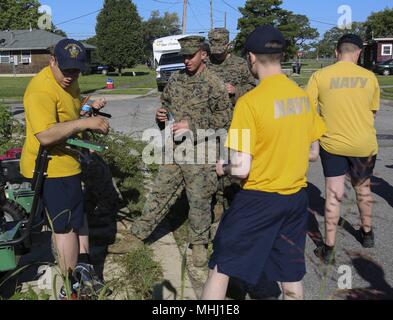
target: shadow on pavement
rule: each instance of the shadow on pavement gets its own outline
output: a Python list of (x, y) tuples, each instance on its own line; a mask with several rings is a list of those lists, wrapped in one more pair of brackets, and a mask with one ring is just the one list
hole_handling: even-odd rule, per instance
[(357, 272), (363, 279), (369, 283), (369, 287), (363, 288), (357, 288), (345, 290), (342, 290), (337, 293), (337, 297), (343, 298), (349, 300), (393, 300), (393, 288), (387, 283), (383, 269), (379, 264), (374, 261), (369, 257), (358, 253), (348, 253), (352, 261), (353, 266)]
[(393, 208), (393, 186), (391, 186), (388, 182), (381, 178), (373, 176), (371, 179), (372, 191), (374, 193), (385, 199), (389, 206)]
[(325, 199), (321, 196), (322, 194), (318, 187), (309, 182), (306, 190), (309, 200), (309, 206), (308, 210), (309, 216), (307, 234), (317, 247), (323, 244), (323, 237), (321, 232), (319, 228), (319, 224), (317, 219), (317, 215), (320, 216), (324, 216)]

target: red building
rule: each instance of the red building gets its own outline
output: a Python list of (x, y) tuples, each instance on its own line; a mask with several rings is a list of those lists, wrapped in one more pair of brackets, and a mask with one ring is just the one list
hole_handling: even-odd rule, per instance
[(367, 43), (366, 42), (364, 51), (363, 60), (363, 64), (367, 69), (372, 69), (376, 63), (383, 62), (388, 60), (393, 59), (393, 37), (389, 37), (385, 38), (375, 38)]

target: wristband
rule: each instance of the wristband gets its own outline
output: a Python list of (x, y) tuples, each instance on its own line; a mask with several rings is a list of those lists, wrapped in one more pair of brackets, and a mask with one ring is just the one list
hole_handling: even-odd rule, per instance
[(87, 112), (91, 112), (92, 111), (92, 107), (90, 107), (90, 106), (85, 104), (85, 105), (82, 106), (81, 110)]

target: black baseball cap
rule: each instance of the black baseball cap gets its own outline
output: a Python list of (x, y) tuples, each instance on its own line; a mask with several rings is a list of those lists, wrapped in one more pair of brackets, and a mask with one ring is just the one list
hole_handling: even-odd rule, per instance
[(61, 70), (72, 69), (77, 69), (83, 71), (86, 67), (87, 57), (86, 50), (83, 44), (77, 40), (71, 39), (63, 39), (56, 44), (54, 51), (54, 55), (58, 62), (59, 67)]
[(283, 35), (279, 30), (274, 27), (270, 25), (264, 25), (258, 27), (252, 32), (251, 32), (246, 41), (244, 47), (243, 52), (251, 52), (257, 54), (272, 54), (281, 53), (285, 50), (286, 43), (285, 39)]
[(360, 48), (358, 49), (363, 49), (363, 42), (361, 38), (357, 35), (353, 34), (345, 34), (339, 39), (337, 44), (337, 48), (340, 48), (341, 45), (345, 43), (350, 43), (355, 45)]

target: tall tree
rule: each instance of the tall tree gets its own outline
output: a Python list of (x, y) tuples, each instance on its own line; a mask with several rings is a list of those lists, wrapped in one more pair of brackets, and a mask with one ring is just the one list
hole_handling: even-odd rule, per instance
[(30, 27), (37, 28), (38, 20), (41, 15), (38, 11), (38, 9), (41, 5), (38, 0), (0, 0), (0, 30), (10, 30), (29, 29)]
[(235, 50), (240, 51), (243, 47), (248, 35), (254, 30), (256, 26), (266, 24), (271, 24), (277, 26), (280, 21), (282, 16), (286, 15), (286, 10), (279, 7), (283, 4), (281, 0), (247, 0), (243, 8), (238, 8), (242, 15), (242, 16), (238, 21), (238, 28), (239, 32), (236, 38), (235, 46)]
[(155, 39), (162, 37), (173, 35), (181, 34), (180, 24), (179, 19), (177, 13), (171, 13), (165, 12), (162, 17), (157, 9), (151, 12), (149, 19), (143, 22), (143, 30), (145, 45), (145, 55), (147, 59), (152, 59), (152, 44)]
[(103, 8), (97, 18), (96, 31), (97, 39), (98, 53), (103, 63), (109, 64), (118, 68), (120, 75), (123, 68), (135, 66), (137, 63), (142, 62), (144, 54), (143, 49), (144, 45), (142, 36), (143, 32), (141, 19), (137, 11), (136, 5), (129, 0), (105, 0)]
[(291, 12), (287, 12), (287, 15), (283, 17), (281, 22), (278, 27), (282, 31), (284, 35), (287, 40), (287, 48), (286, 53), (288, 57), (292, 57), (300, 50), (304, 51), (308, 49), (311, 41), (316, 39), (319, 37), (319, 33), (316, 28), (312, 28), (309, 21), (308, 17), (304, 15), (294, 14)]
[(319, 35), (316, 29), (310, 27), (309, 19), (303, 15), (298, 15), (294, 14), (290, 11), (281, 8), (283, 1), (281, 0), (247, 0), (244, 7), (239, 9), (243, 16), (238, 21), (238, 26), (239, 32), (236, 39), (235, 48), (238, 52), (243, 48), (246, 38), (257, 26), (267, 24), (273, 25), (282, 31), (284, 36), (287, 40), (286, 56), (291, 57), (295, 54), (297, 50), (302, 49), (308, 40), (312, 40), (318, 37)]
[(384, 10), (379, 12), (375, 12), (371, 14), (368, 18), (366, 22), (367, 30), (367, 36), (369, 40), (373, 37), (389, 37), (393, 36), (393, 8), (387, 8)]
[(341, 36), (345, 34), (350, 33), (356, 34), (366, 41), (367, 37), (366, 35), (367, 31), (367, 27), (365, 23), (359, 22), (352, 22), (352, 28), (343, 30), (337, 27), (334, 27), (326, 32), (325, 33), (322, 40), (316, 45), (316, 48), (318, 57), (334, 57), (336, 48), (337, 42)]

